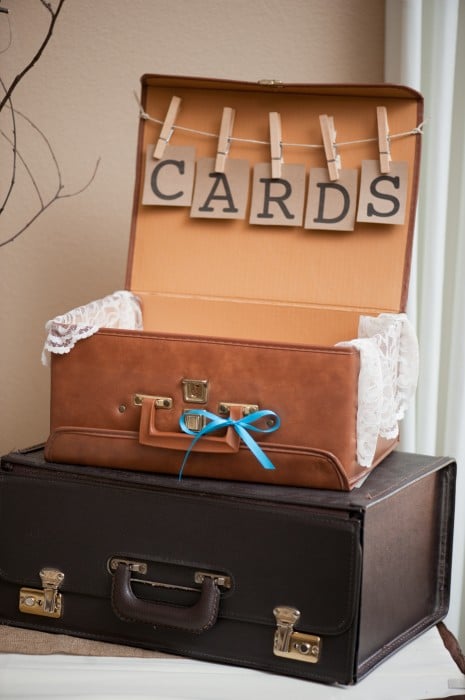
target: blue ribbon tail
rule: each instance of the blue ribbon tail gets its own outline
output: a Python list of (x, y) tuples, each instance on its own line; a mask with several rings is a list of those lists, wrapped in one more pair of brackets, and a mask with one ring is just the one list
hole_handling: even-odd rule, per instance
[(271, 461), (249, 433), (239, 423), (234, 426), (236, 431), (247, 446), (259, 462), (264, 469), (271, 470), (276, 469)]

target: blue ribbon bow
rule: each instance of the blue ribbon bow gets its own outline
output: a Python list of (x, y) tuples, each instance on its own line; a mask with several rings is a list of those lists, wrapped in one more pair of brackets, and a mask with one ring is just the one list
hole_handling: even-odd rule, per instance
[[(179, 424), (182, 430), (187, 434), (195, 436), (184, 458), (179, 474), (181, 480), (184, 467), (189, 456), (194, 446), (202, 437), (220, 429), (232, 426), (239, 436), (251, 451), (263, 468), (270, 470), (276, 469), (270, 460), (253, 438), (249, 431), (259, 433), (270, 433), (276, 431), (280, 426), (280, 418), (276, 413), (270, 410), (260, 410), (249, 414), (239, 419), (235, 420), (231, 418), (222, 418), (211, 412), (201, 409), (192, 409), (187, 411), (180, 417)], [(209, 421), (200, 431), (195, 431), (191, 429), (185, 424), (185, 415), (197, 415), (206, 417)], [(274, 423), (267, 428), (261, 428), (252, 424), (265, 417), (271, 417)]]

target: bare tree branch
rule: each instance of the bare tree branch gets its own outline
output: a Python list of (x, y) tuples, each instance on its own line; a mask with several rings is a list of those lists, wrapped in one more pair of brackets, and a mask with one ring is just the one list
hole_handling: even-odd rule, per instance
[(49, 152), (51, 158), (54, 164), (58, 180), (58, 189), (60, 190), (63, 186), (60, 168), (56, 157), (52, 147), (49, 140), (38, 126), (26, 115), (22, 112), (16, 109), (14, 109), (15, 114), (19, 115), (23, 119), (37, 132), (42, 139), (46, 145)]
[[(37, 195), (39, 202), (38, 209), (20, 229), (0, 243), (0, 247), (7, 245), (16, 239), (54, 203), (60, 199), (76, 196), (88, 188), (95, 178), (100, 162), (100, 157), (97, 161), (90, 179), (82, 188), (70, 193), (64, 193), (64, 186), (60, 166), (50, 142), (46, 136), (36, 124), (25, 114), (14, 108), (12, 100), (12, 93), (22, 79), (40, 58), (53, 33), (54, 27), (65, 0), (58, 0), (55, 11), (50, 0), (38, 0), (50, 14), (51, 18), (48, 30), (39, 48), (31, 61), (17, 74), (8, 89), (0, 77), (0, 85), (4, 91), (4, 95), (0, 103), (0, 113), (5, 106), (11, 111), (11, 122), (12, 138), (0, 128), (0, 135), (12, 146), (13, 156), (12, 171), (10, 181), (7, 187), (3, 203), (0, 208), (0, 214), (2, 214), (12, 194), (16, 181), (17, 170), (19, 163), (23, 166)], [(40, 137), (46, 146), (52, 163), (55, 169), (57, 181), (54, 192), (46, 197), (41, 191), (40, 184), (29, 164), (18, 149), (17, 127), (17, 116), (25, 120), (28, 124)], [(11, 42), (11, 27), (10, 29), (10, 44)]]
[(93, 173), (87, 183), (79, 189), (71, 193), (64, 193), (58, 196), (57, 195), (57, 199), (63, 199), (73, 197), (78, 195), (85, 191), (91, 184), (96, 177), (97, 171), (101, 161), (101, 158), (99, 157), (96, 162)]
[[(2, 212), (3, 212), (11, 194), (15, 183), (16, 165), (17, 154), (16, 145), (17, 138), (16, 129), (16, 123), (15, 114), (12, 106), (11, 97), (9, 100), (9, 107), (11, 111), (12, 119), (12, 128), (13, 138), (12, 140), (8, 139), (8, 140), (12, 146), (13, 156), (12, 172), (9, 185), (2, 204), (0, 208), (0, 216)], [(3, 80), (0, 79), (1, 86), (5, 89), (4, 85)]]
[(65, 0), (59, 0), (56, 10), (54, 12), (49, 2), (41, 0), (41, 4), (50, 12), (51, 20), (47, 33), (40, 47), (32, 59), (19, 74), (15, 77), (0, 103), (0, 113), (5, 105), (10, 99), (12, 93), (22, 79), (31, 69), (40, 58), (52, 35), (55, 24)]
[[(60, 167), (51, 145), (48, 139), (42, 131), (25, 115), (17, 110), (11, 110), (28, 122), (33, 129), (39, 134), (47, 146), (52, 160), (55, 166), (57, 177), (57, 185), (54, 193), (46, 202), (43, 198), (38, 185), (28, 165), (17, 148), (14, 149), (18, 158), (24, 166), (27, 172), (40, 201), (40, 207), (36, 213), (14, 234), (4, 241), (0, 242), (0, 248), (13, 241), (27, 229), (42, 214), (55, 202), (61, 199), (72, 197), (80, 194), (88, 188), (95, 178), (100, 162), (100, 157), (97, 161), (92, 174), (90, 178), (86, 184), (78, 190), (71, 193), (62, 193), (64, 187)], [(13, 141), (1, 130), (0, 133), (11, 145)]]
[(42, 214), (48, 209), (48, 207), (56, 201), (58, 197), (55, 195), (51, 200), (44, 205), (41, 209), (36, 212), (34, 216), (29, 219), (27, 223), (22, 226), (17, 232), (8, 239), (0, 243), (0, 248), (14, 241), (18, 237)]
[(53, 10), (50, 3), (45, 0), (40, 0), (41, 4), (52, 14), (53, 14)]
[(62, 185), (59, 186), (53, 196), (46, 202), (39, 209), (17, 232), (4, 241), (0, 242), (0, 248), (12, 242), (17, 238), (35, 221), (55, 202), (59, 200), (75, 196), (81, 193), (87, 189), (93, 181), (96, 175), (100, 162), (100, 157), (97, 161), (92, 175), (86, 184), (80, 189), (72, 193), (64, 194), (60, 194), (63, 187)]
[(10, 47), (12, 43), (12, 30), (8, 12), (9, 11), (4, 8), (0, 8), (1, 13), (2, 12), (6, 12), (7, 14), (8, 36), (7, 45), (3, 48), (0, 50), (0, 54), (5, 53)]
[[(44, 201), (37, 183), (27, 163), (15, 145), (14, 147), (15, 159), (17, 158), (21, 162), (27, 173), (35, 190), (37, 195), (40, 202), (40, 206), (43, 207), (44, 205)], [(0, 130), (0, 133), (6, 141), (8, 141), (13, 147), (13, 142), (3, 130)], [(14, 176), (11, 182), (15, 181)], [(16, 166), (14, 172), (16, 172)]]

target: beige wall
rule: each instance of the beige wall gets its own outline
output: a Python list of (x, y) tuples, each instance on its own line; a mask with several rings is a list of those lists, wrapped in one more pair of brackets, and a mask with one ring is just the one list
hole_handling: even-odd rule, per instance
[[(45, 322), (51, 317), (123, 287), (132, 199), (138, 111), (133, 92), (138, 90), (140, 75), (147, 72), (254, 80), (273, 77), (286, 82), (383, 82), (384, 0), (66, 0), (47, 51), (14, 93), (14, 107), (29, 117), (48, 138), (60, 167), (64, 194), (79, 190), (88, 180), (99, 157), (101, 161), (94, 182), (82, 194), (55, 202), (13, 242), (0, 248), (0, 452), (43, 441), (48, 433), (49, 371), (40, 364)], [(3, 0), (2, 6), (10, 9), (9, 18), (0, 14), (0, 50), (9, 44), (8, 20), (13, 34), (11, 46), (1, 57), (0, 76), (6, 86), (32, 57), (46, 30), (48, 14), (39, 0)], [(18, 149), (32, 170), (46, 203), (57, 189), (57, 175), (44, 142), (19, 114), (17, 118)], [(4, 215), (0, 216), (0, 243), (18, 231), (36, 209), (38, 199), (21, 165), (17, 167), (15, 188)], [(1, 200), (10, 174), (11, 149), (3, 136), (0, 142)], [(11, 137), (11, 118), (5, 109), (0, 118), (0, 129)]]

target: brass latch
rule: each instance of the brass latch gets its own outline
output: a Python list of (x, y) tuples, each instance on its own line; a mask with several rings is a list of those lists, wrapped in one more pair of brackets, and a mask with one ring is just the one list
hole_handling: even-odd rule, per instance
[(218, 413), (221, 415), (229, 415), (232, 407), (237, 407), (240, 409), (243, 416), (247, 416), (258, 411), (259, 410), (259, 406), (255, 404), (242, 404), (234, 403), (220, 402), (218, 405)]
[(24, 613), (48, 617), (57, 618), (61, 617), (63, 612), (63, 605), (62, 594), (57, 591), (64, 579), (64, 574), (59, 570), (52, 568), (43, 568), (39, 573), (42, 583), (42, 589), (24, 588), (20, 588), (19, 603), (19, 610)]
[(207, 423), (207, 418), (205, 415), (193, 414), (189, 413), (189, 410), (185, 410), (183, 416), (184, 414), (184, 422), (186, 427), (190, 430), (194, 432), (199, 432), (203, 430)]
[(274, 642), (273, 653), (277, 656), (309, 663), (317, 663), (319, 659), (321, 647), (321, 642), (320, 637), (313, 635), (294, 631), (293, 627), (297, 623), (300, 618), (300, 612), (294, 608), (285, 606), (278, 606), (273, 611), (277, 623), (277, 627), (274, 637)]
[(209, 384), (208, 380), (202, 379), (193, 379), (185, 378), (181, 380), (183, 398), (186, 403), (205, 404), (208, 398), (208, 392)]

